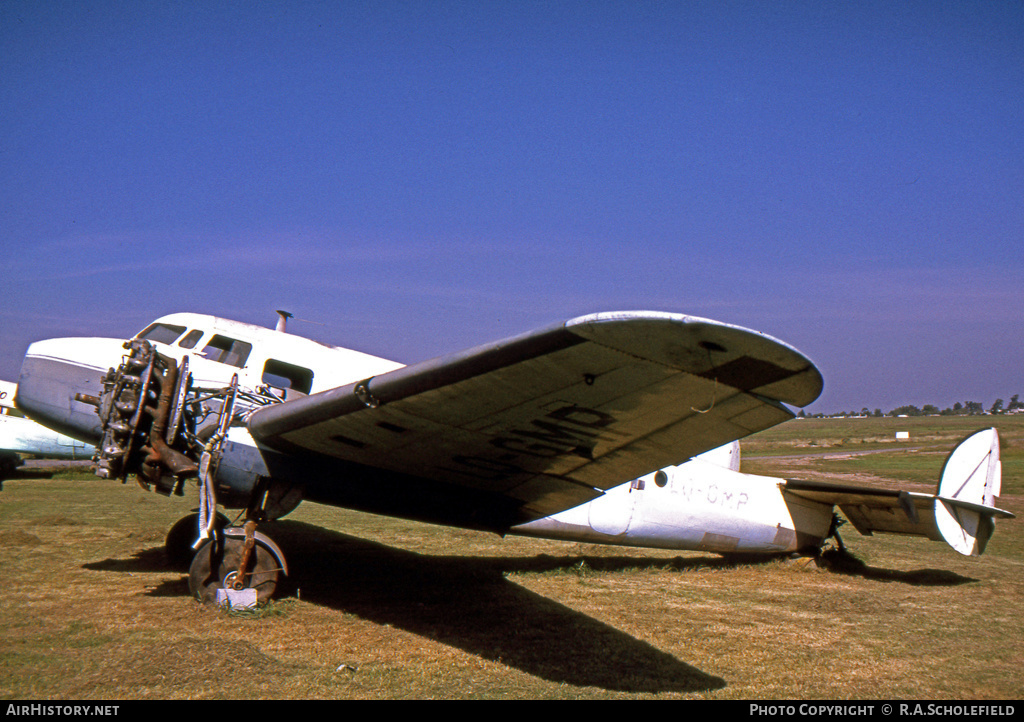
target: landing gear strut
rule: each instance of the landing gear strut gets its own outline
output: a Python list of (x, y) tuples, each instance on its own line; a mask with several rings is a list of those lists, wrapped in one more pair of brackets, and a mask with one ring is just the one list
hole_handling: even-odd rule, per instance
[(839, 553), (845, 555), (847, 551), (843, 543), (838, 530), (845, 522), (838, 514), (833, 513), (832, 521), (827, 539), (832, 537), (835, 541), (836, 547)]
[(818, 558), (818, 566), (827, 568), (834, 571), (850, 571), (861, 570), (865, 564), (847, 550), (838, 532), (838, 528), (846, 522), (838, 514), (834, 514), (828, 537), (834, 540), (834, 545), (822, 550)]

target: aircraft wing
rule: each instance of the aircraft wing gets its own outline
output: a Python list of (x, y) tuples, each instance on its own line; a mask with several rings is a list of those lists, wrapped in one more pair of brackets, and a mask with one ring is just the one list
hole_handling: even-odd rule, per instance
[(3, 414), (0, 418), (0, 451), (16, 452), (52, 458), (89, 460), (94, 452), (94, 447), (78, 440), (55, 432), (27, 418)]
[(493, 344), (403, 368), (356, 383), (258, 410), (248, 420), (248, 429), (260, 444), (288, 454), (312, 455), (490, 493), (518, 510), (508, 525), (547, 516), (595, 498), (604, 490), (787, 420), (794, 414), (782, 404), (806, 406), (822, 392), (822, 377), (812, 362), (788, 345), (757, 332), (690, 316), (649, 311), (590, 315)]
[[(75, 439), (58, 433), (24, 416), (22, 412), (18, 411), (14, 401), (17, 391), (17, 385), (11, 382), (0, 380), (0, 456), (5, 456), (9, 463), (15, 453), (21, 453), (56, 458), (89, 459), (95, 451), (93, 447)], [(0, 459), (0, 472), (4, 465)]]

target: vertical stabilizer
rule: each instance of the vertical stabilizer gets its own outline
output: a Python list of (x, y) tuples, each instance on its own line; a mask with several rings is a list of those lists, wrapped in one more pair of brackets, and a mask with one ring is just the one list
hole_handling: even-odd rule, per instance
[(740, 445), (739, 441), (734, 441), (727, 444), (694, 457), (723, 468), (738, 472), (740, 467)]
[(937, 496), (934, 502), (936, 524), (944, 539), (960, 554), (975, 556), (981, 554), (994, 530), (994, 516), (1013, 516), (994, 507), (995, 499), (999, 494), (1001, 486), (1001, 467), (998, 431), (994, 428), (989, 428), (975, 433), (960, 443), (947, 459), (938, 486)]

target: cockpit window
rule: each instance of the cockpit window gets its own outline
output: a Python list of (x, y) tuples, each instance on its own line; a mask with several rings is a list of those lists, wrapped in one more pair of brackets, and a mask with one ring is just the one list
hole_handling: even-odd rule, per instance
[(205, 347), (202, 352), (207, 359), (240, 368), (244, 367), (252, 348), (251, 344), (216, 334)]
[(309, 369), (273, 359), (268, 359), (264, 366), (262, 381), (266, 385), (281, 389), (298, 391), (305, 394), (310, 394), (313, 378), (313, 372)]
[(196, 329), (191, 331), (187, 334), (179, 341), (178, 346), (184, 348), (190, 349), (195, 347), (195, 346), (202, 336), (204, 332), (201, 330)]
[(158, 343), (171, 344), (185, 331), (185, 327), (181, 326), (162, 323), (154, 323), (138, 334), (138, 338), (149, 341)]

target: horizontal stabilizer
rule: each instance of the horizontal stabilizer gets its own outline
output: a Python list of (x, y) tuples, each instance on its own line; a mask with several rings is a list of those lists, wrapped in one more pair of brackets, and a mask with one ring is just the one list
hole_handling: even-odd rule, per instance
[(979, 556), (994, 531), (994, 517), (1014, 518), (1012, 513), (994, 507), (994, 499), (999, 494), (1001, 474), (998, 433), (993, 427), (977, 432), (959, 444), (948, 457), (935, 495), (851, 485), (839, 485), (822, 482), (793, 480), (782, 483), (784, 491), (795, 496), (837, 506), (861, 534), (870, 535), (874, 532), (916, 535), (939, 541), (945, 541), (962, 555)]

